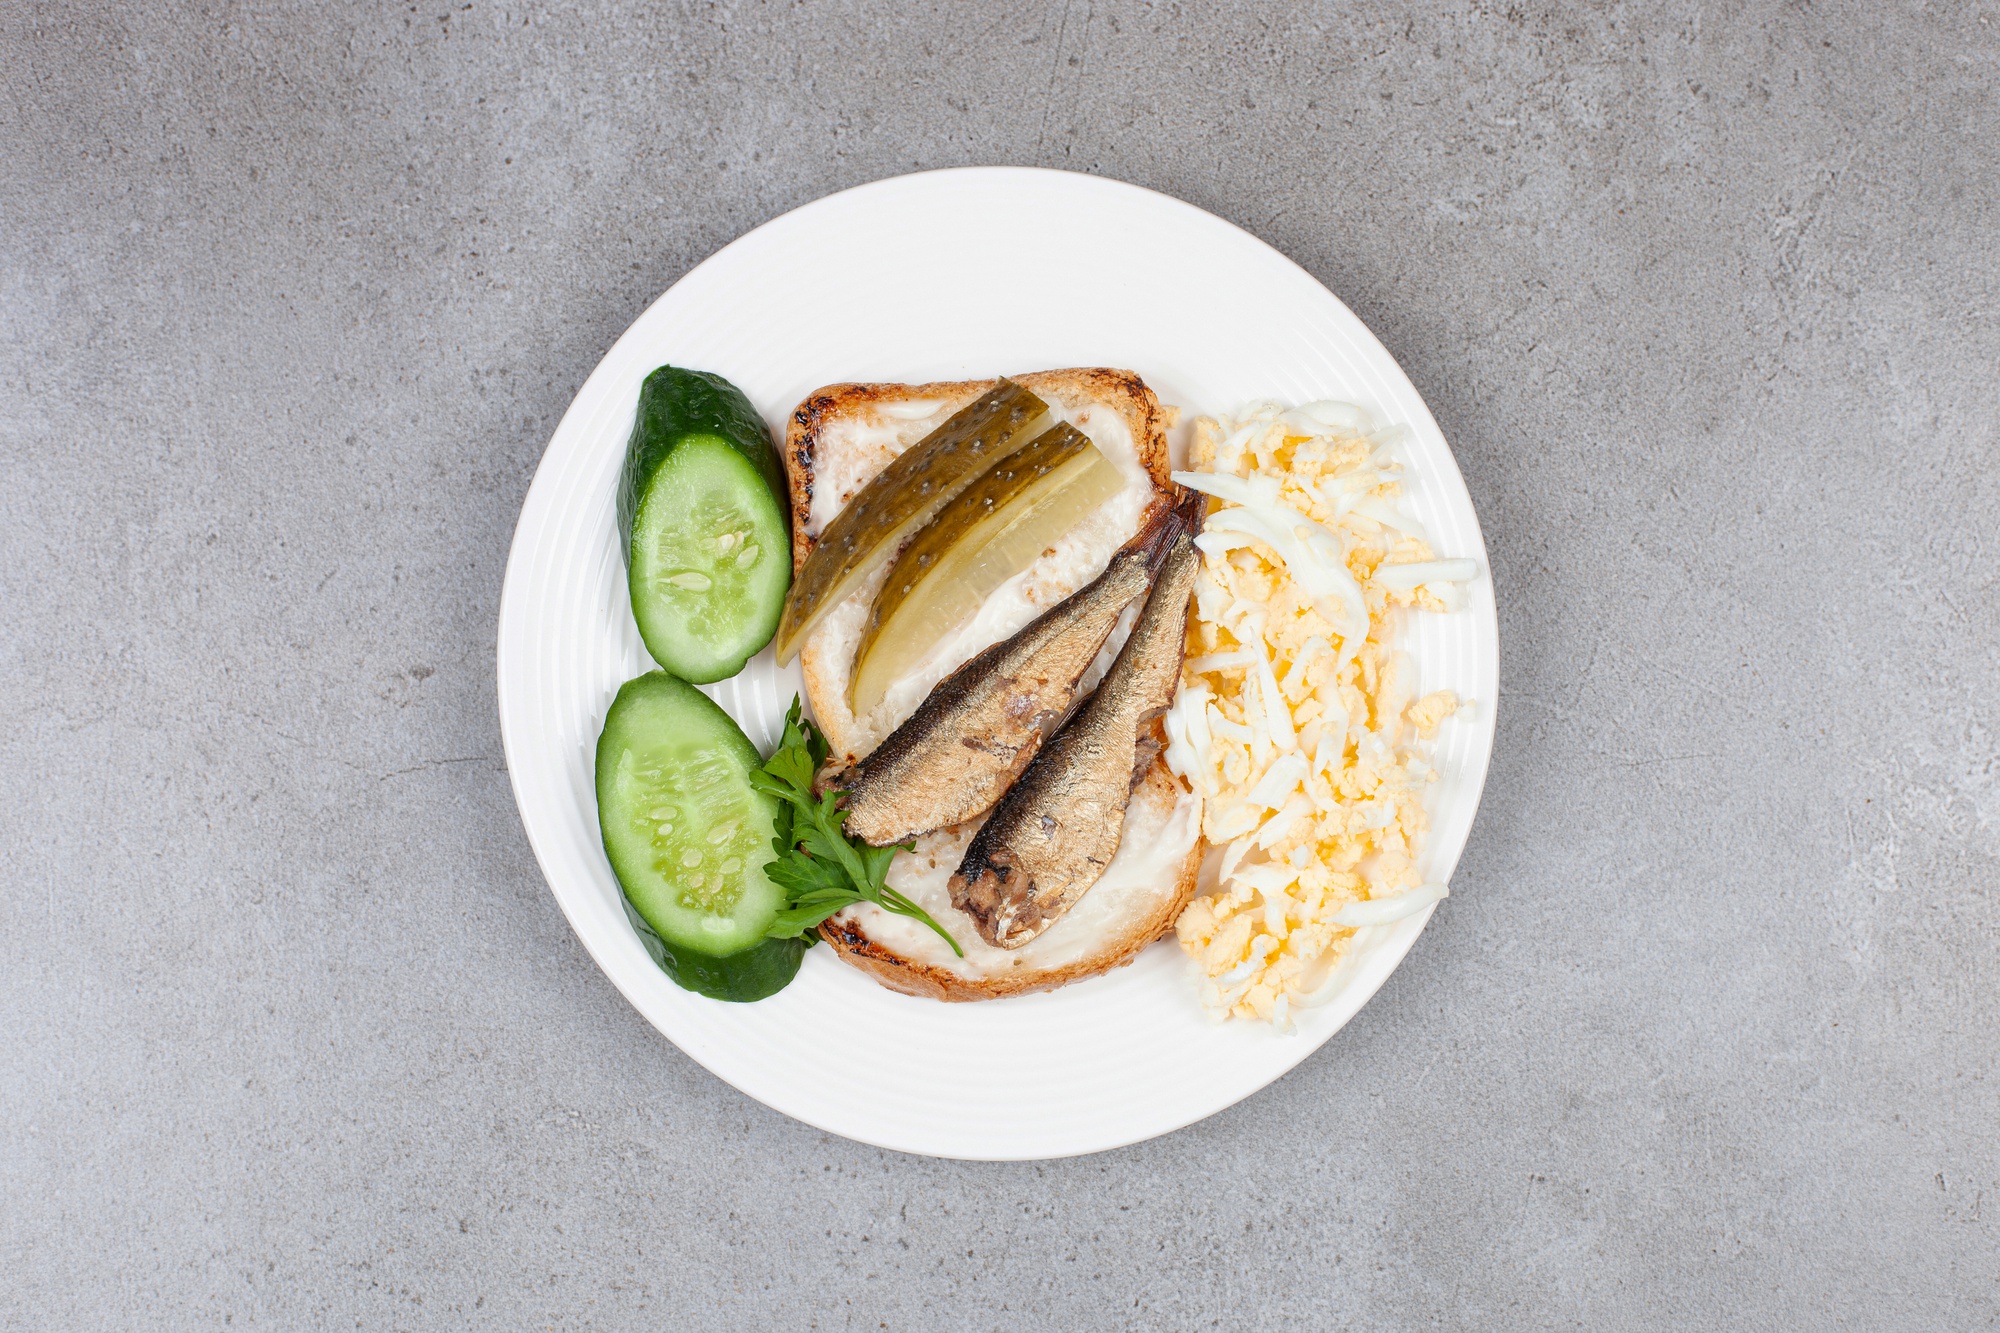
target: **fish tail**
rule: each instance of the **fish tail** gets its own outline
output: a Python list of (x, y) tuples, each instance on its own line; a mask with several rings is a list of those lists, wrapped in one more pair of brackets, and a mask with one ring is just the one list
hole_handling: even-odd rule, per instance
[(1191, 539), (1200, 533), (1207, 513), (1208, 497), (1202, 493), (1174, 485), (1173, 513), (1181, 528)]
[(1170, 487), (1166, 504), (1158, 508), (1132, 545), (1144, 551), (1147, 561), (1149, 579), (1156, 581), (1171, 554), (1184, 539), (1190, 541), (1200, 532), (1207, 510), (1207, 496), (1175, 485)]

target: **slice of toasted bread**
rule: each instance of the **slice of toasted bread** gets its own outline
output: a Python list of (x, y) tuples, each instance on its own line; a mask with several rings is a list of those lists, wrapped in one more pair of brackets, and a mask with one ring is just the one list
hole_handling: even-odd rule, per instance
[[(1168, 484), (1167, 419), (1157, 399), (1138, 374), (1112, 368), (1080, 368), (1030, 373), (1011, 377), (1047, 401), (1055, 415), (1082, 430), (1128, 476), (1128, 487), (993, 599), (972, 622), (945, 632), (931, 658), (894, 687), (874, 714), (857, 719), (846, 704), (849, 674), (868, 610), (887, 568), (818, 624), (800, 648), (807, 698), (838, 764), (864, 757), (911, 712), (936, 683), (983, 648), (1004, 639), (1101, 572), (1114, 551), (1141, 528), (1149, 508)], [(996, 384), (995, 380), (918, 384), (836, 384), (817, 390), (798, 405), (787, 424), (784, 460), (792, 501), (794, 570), (802, 566), (818, 533), (885, 464)]]
[(888, 876), (889, 885), (912, 898), (951, 933), (967, 954), (962, 960), (922, 924), (867, 904), (848, 909), (823, 924), (819, 933), (839, 955), (886, 987), (909, 995), (948, 1001), (976, 1001), (1051, 989), (1128, 964), (1147, 946), (1169, 931), (1194, 892), (1203, 854), (1197, 798), (1184, 791), (1162, 762), (1155, 762), (1133, 793), (1117, 855), (1103, 876), (1060, 921), (1019, 950), (1001, 950), (983, 942), (972, 919), (951, 905), (948, 883), (977, 824), (920, 838), (914, 852), (900, 853)]
[[(972, 920), (951, 906), (948, 884), (979, 821), (921, 838), (914, 852), (899, 853), (888, 881), (923, 905), (968, 951), (964, 960), (921, 924), (864, 904), (823, 924), (821, 934), (841, 956), (893, 990), (944, 1000), (971, 1001), (1049, 989), (1123, 965), (1169, 930), (1192, 894), (1202, 857), (1198, 802), (1157, 762), (1133, 792), (1118, 860), (1064, 920), (1023, 949), (1007, 951), (984, 944)], [(971, 623), (948, 634), (935, 654), (871, 717), (856, 719), (846, 705), (848, 673), (880, 576), (822, 621), (800, 647), (807, 697), (839, 765), (867, 755), (950, 671), (1088, 583), (1141, 527), (1168, 485), (1167, 415), (1139, 375), (1121, 369), (1081, 368), (1013, 376), (1128, 472), (1129, 487), (1000, 594)], [(817, 534), (882, 467), (995, 384), (983, 380), (922, 384), (836, 384), (812, 393), (794, 410), (788, 423), (784, 462), (792, 497), (795, 572), (807, 557)]]

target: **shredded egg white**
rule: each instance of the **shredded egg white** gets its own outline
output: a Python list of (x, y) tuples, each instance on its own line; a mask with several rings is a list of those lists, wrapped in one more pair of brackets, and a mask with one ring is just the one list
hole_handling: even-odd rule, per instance
[(1427, 822), (1421, 791), (1436, 776), (1418, 743), (1465, 706), (1449, 690), (1413, 697), (1414, 665), (1391, 644), (1397, 610), (1455, 610), (1462, 584), (1478, 575), (1476, 561), (1436, 558), (1421, 527), (1403, 512), (1396, 448), (1408, 433), (1399, 426), (1377, 431), (1367, 412), (1346, 403), (1318, 402), (1291, 409), (1259, 403), (1235, 421), (1196, 420), (1187, 470), (1173, 480), (1211, 496), (1182, 688), (1166, 719), (1169, 766), (1203, 798), (1203, 834), (1214, 848), (1212, 891), (1190, 903), (1177, 922), (1178, 939), (1201, 973), (1201, 1001), (1214, 1017), (1255, 1017), (1289, 1030), (1295, 1011), (1336, 995), (1367, 936), (1445, 896), (1445, 887), (1422, 882), (1415, 865)]

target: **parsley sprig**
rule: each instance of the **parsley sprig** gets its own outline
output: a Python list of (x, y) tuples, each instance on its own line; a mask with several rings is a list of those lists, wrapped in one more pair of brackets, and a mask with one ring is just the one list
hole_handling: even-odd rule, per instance
[(898, 846), (875, 848), (844, 833), (845, 811), (838, 806), (844, 792), (830, 791), (815, 797), (812, 780), (828, 754), (828, 744), (816, 728), (802, 717), (802, 706), (797, 696), (786, 716), (784, 735), (770, 759), (750, 776), (754, 786), (784, 802), (774, 846), (778, 856), (764, 871), (785, 893), (787, 902), (765, 934), (778, 939), (805, 937), (810, 944), (820, 923), (846, 907), (863, 900), (923, 923), (943, 938), (961, 958), (964, 952), (949, 933), (911, 899), (886, 885), (884, 877)]

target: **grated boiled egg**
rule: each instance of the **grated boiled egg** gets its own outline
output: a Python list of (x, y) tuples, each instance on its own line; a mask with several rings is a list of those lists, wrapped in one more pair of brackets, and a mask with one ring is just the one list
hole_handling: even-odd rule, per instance
[(1366, 411), (1326, 401), (1291, 409), (1260, 403), (1236, 421), (1196, 420), (1188, 470), (1173, 480), (1211, 496), (1181, 692), (1166, 718), (1169, 766), (1203, 798), (1203, 834), (1215, 849), (1213, 891), (1192, 901), (1177, 922), (1177, 938), (1201, 971), (1201, 1002), (1215, 1017), (1255, 1017), (1289, 1029), (1294, 1011), (1329, 1000), (1343, 982), (1359, 940), (1446, 895), (1443, 886), (1423, 884), (1415, 865), (1427, 822), (1421, 792), (1435, 777), (1419, 745), (1462, 706), (1449, 690), (1414, 697), (1414, 665), (1392, 644), (1395, 610), (1448, 611), (1479, 569), (1475, 561), (1437, 558), (1419, 524), (1401, 512), (1400, 468), (1392, 456), (1403, 428), (1376, 431)]

